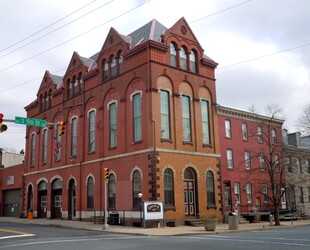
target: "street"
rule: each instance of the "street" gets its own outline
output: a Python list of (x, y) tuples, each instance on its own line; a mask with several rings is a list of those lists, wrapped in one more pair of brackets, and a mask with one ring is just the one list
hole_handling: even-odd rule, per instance
[(253, 250), (260, 249), (302, 249), (310, 249), (310, 240), (309, 238), (310, 226), (304, 226), (289, 228), (278, 228), (271, 230), (256, 231), (207, 235), (160, 236), (151, 236), (127, 234), (119, 234), (106, 232), (72, 229), (52, 226), (32, 225), (19, 224), (6, 222), (0, 222), (0, 249), (42, 249), (46, 250), (53, 249), (73, 249), (77, 250), (82, 249), (144, 249), (152, 250), (159, 249), (176, 249), (180, 250), (191, 249), (249, 249)]

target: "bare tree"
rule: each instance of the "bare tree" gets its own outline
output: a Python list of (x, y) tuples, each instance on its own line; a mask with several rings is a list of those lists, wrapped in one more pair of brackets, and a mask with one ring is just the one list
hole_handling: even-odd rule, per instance
[(309, 104), (304, 107), (304, 108), (298, 119), (298, 123), (297, 126), (302, 134), (305, 135), (310, 135), (310, 104)]
[[(251, 158), (258, 158), (261, 166), (251, 169), (249, 174), (249, 178), (255, 177), (255, 182), (262, 185), (257, 186), (257, 192), (263, 195), (273, 206), (274, 211), (275, 225), (280, 226), (279, 211), (281, 204), (281, 199), (285, 194), (287, 186), (285, 182), (285, 170), (286, 166), (283, 151), (283, 142), (277, 139), (280, 137), (276, 134), (282, 126), (284, 121), (278, 118), (283, 116), (282, 108), (275, 104), (269, 104), (266, 108), (269, 119), (261, 119), (260, 131), (256, 128), (250, 131), (251, 135), (259, 137), (258, 139), (262, 142), (261, 152), (252, 152), (254, 153)], [(262, 189), (263, 182), (265, 185), (267, 180), (267, 191)], [(282, 133), (281, 128), (280, 132)]]

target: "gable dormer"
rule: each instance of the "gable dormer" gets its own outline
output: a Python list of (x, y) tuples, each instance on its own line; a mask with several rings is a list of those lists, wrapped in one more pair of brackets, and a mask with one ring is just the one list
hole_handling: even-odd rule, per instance
[[(162, 42), (167, 45), (170, 49), (170, 65), (179, 69), (196, 73), (209, 75), (213, 75), (213, 73), (208, 71), (213, 71), (217, 65), (212, 59), (204, 55), (204, 51), (196, 37), (187, 22), (183, 16), (170, 28), (162, 35)], [(203, 70), (203, 65), (207, 65), (209, 67), (207, 71)]]
[(102, 80), (104, 82), (119, 75), (123, 72), (123, 54), (127, 52), (130, 48), (131, 38), (127, 36), (119, 34), (114, 28), (111, 28), (108, 34), (100, 52), (97, 58), (97, 64), (100, 69), (101, 75), (100, 77)]
[(52, 95), (53, 93), (61, 82), (62, 81), (62, 77), (56, 75), (52, 75), (49, 71), (46, 71), (41, 82), (39, 89), (37, 93), (37, 98), (41, 112), (50, 108), (51, 108), (52, 104)]
[(70, 99), (82, 93), (83, 89), (84, 89), (83, 84), (83, 76), (92, 70), (97, 67), (95, 59), (90, 58), (82, 57), (76, 52), (74, 52), (72, 56), (66, 72), (64, 76), (64, 82), (63, 86), (65, 90), (65, 97), (66, 99)]

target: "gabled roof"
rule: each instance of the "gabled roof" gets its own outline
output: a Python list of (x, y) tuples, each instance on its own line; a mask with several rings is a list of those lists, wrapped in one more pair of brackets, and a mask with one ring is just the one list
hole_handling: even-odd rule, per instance
[(156, 42), (161, 42), (161, 36), (167, 29), (165, 26), (160, 23), (155, 19), (153, 19), (153, 20), (126, 36), (131, 38), (131, 49), (140, 44), (149, 40), (158, 41)]
[(61, 82), (63, 78), (62, 76), (54, 75), (50, 74), (50, 77), (53, 82), (55, 85), (59, 85)]

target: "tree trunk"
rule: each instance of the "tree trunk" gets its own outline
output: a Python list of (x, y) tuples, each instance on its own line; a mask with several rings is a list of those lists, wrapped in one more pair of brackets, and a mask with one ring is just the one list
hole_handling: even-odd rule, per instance
[(274, 216), (275, 226), (280, 226), (279, 214), (278, 203), (277, 205), (275, 204)]

